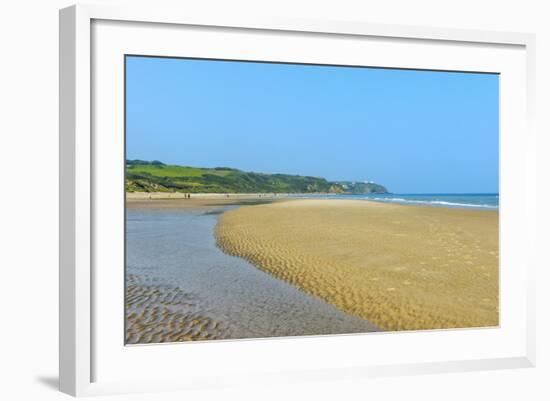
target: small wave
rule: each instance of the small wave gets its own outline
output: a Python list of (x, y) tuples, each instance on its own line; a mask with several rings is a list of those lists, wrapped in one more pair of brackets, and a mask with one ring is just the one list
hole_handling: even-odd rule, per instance
[(364, 198), (367, 199), (384, 202), (399, 203), (410, 203), (414, 204), (435, 205), (458, 207), (479, 208), (498, 209), (498, 206), (494, 205), (482, 204), (474, 204), (468, 203), (452, 202), (436, 200), (417, 200), (398, 198)]

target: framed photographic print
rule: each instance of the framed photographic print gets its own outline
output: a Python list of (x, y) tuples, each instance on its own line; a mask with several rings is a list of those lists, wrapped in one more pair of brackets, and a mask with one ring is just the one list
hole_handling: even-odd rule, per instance
[(534, 360), (532, 246), (534, 214), (534, 134), (531, 128), (534, 43), (533, 35), (337, 22), (188, 15), (140, 9), (76, 6), (60, 11), (60, 203), (60, 390), (75, 395), (229, 386), (252, 382), (277, 382), (532, 366)]

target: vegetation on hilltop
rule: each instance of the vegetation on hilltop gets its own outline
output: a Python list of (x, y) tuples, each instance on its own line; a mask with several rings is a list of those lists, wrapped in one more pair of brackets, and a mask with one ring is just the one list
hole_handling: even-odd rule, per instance
[(280, 174), (269, 174), (243, 171), (227, 167), (203, 168), (171, 165), (167, 165), (159, 161), (126, 160), (126, 192), (176, 192), (199, 193), (337, 193), (387, 193), (386, 187), (374, 183), (330, 182), (323, 178), (307, 176)]

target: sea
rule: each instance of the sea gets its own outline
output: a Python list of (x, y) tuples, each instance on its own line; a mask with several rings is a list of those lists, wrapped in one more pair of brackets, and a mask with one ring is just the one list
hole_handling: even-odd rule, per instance
[(381, 202), (414, 205), (422, 205), (436, 207), (459, 208), (493, 210), (499, 210), (499, 193), (469, 193), (467, 194), (370, 194), (366, 195), (360, 194), (356, 195), (320, 194), (313, 195), (305, 194), (295, 196), (300, 198), (347, 199), (361, 199)]

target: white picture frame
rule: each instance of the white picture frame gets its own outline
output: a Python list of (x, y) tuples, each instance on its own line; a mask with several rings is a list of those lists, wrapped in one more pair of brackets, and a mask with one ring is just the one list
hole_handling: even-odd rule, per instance
[[(530, 34), (369, 24), (355, 21), (294, 20), (290, 18), (243, 18), (238, 15), (187, 15), (184, 10), (167, 10), (152, 8), (114, 8), (107, 6), (79, 5), (60, 10), (60, 391), (76, 396), (100, 394), (216, 387), (252, 383), (316, 380), (440, 372), (529, 367), (535, 364), (534, 280), (535, 194), (535, 135), (532, 125), (535, 80), (534, 71), (535, 37)], [(125, 46), (141, 35), (139, 31), (155, 27), (140, 44), (147, 54), (173, 54), (169, 44), (163, 49), (154, 49), (159, 39), (187, 27), (204, 31), (218, 40), (230, 37), (229, 31), (245, 35), (260, 35), (276, 49), (279, 35), (296, 36), (306, 41), (318, 36), (326, 39), (386, 41), (385, 46), (402, 41), (405, 46), (426, 46), (426, 58), (406, 66), (400, 60), (379, 62), (386, 66), (408, 68), (447, 69), (450, 60), (435, 61), (428, 54), (451, 45), (457, 53), (473, 51), (480, 57), (467, 56), (453, 69), (477, 71), (487, 50), (494, 49), (496, 55), (481, 69), (501, 73), (510, 78), (503, 92), (502, 112), (509, 112), (502, 122), (506, 137), (501, 150), (501, 187), (506, 193), (509, 181), (521, 182), (527, 196), (511, 192), (501, 210), (507, 217), (500, 230), (520, 230), (516, 241), (506, 240), (507, 247), (500, 257), (514, 267), (519, 277), (504, 276), (501, 312), (511, 311), (518, 326), (513, 329), (506, 318), (499, 328), (489, 329), (393, 333), (393, 337), (337, 336), (293, 339), (240, 341), (205, 344), (170, 345), (185, 348), (189, 358), (219, 354), (243, 357), (243, 365), (252, 361), (247, 355), (268, 353), (273, 356), (271, 368), (256, 366), (254, 371), (242, 366), (233, 373), (230, 365), (213, 372), (199, 366), (182, 378), (176, 376), (136, 377), (117, 375), (122, 363), (130, 364), (142, 360), (145, 365), (168, 357), (165, 345), (126, 349), (122, 341), (111, 346), (104, 328), (110, 321), (102, 311), (96, 292), (101, 287), (101, 297), (109, 298), (119, 282), (115, 276), (113, 285), (106, 285), (107, 276), (94, 273), (95, 262), (114, 256), (107, 251), (97, 255), (94, 241), (102, 239), (100, 219), (107, 219), (96, 192), (109, 191), (120, 177), (115, 174), (114, 181), (104, 187), (97, 157), (109, 159), (104, 168), (115, 166), (116, 146), (94, 139), (94, 131), (101, 123), (93, 118), (105, 118), (100, 109), (95, 110), (94, 96), (104, 96), (91, 84), (94, 73), (102, 74), (95, 85), (104, 77), (102, 68), (121, 67), (102, 53), (103, 49), (117, 60), (126, 52)], [(454, 356), (421, 359), (412, 354), (397, 358), (374, 357), (367, 361), (362, 353), (340, 358), (338, 352), (349, 343), (362, 348), (376, 340), (378, 347), (403, 347), (444, 344), (471, 344), (473, 351), (461, 358), (459, 345)], [(274, 354), (304, 356), (300, 360), (312, 359), (286, 370), (284, 359), (278, 360)], [(495, 344), (493, 350), (475, 350), (477, 341)], [(314, 358), (320, 347), (328, 350), (323, 363)], [(116, 114), (120, 98), (117, 94), (108, 106)], [(120, 115), (107, 118), (114, 128), (120, 126)], [(120, 89), (120, 70), (109, 77)], [(101, 370), (109, 364), (114, 367), (104, 375)], [(341, 58), (351, 57), (342, 50)], [(121, 201), (115, 209), (121, 211)]]

